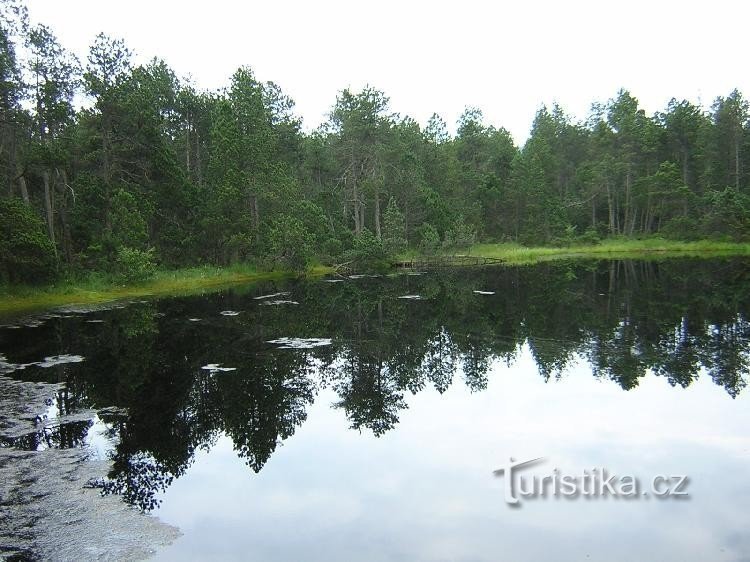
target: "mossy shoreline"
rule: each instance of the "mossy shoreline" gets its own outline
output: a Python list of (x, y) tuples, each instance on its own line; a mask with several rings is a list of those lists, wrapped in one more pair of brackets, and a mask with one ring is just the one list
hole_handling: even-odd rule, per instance
[[(261, 271), (250, 265), (239, 265), (226, 268), (204, 267), (159, 272), (150, 280), (138, 283), (120, 284), (95, 275), (79, 280), (71, 280), (48, 286), (0, 286), (0, 316), (11, 316), (24, 313), (40, 312), (62, 306), (99, 304), (135, 298), (194, 294), (215, 291), (228, 287), (262, 281), (295, 277), (293, 273), (286, 271)], [(695, 257), (702, 258), (750, 256), (750, 243), (707, 241), (682, 242), (659, 239), (638, 239), (624, 240), (614, 239), (595, 244), (584, 244), (559, 247), (530, 247), (505, 243), (475, 245), (467, 251), (456, 254), (497, 260), (506, 265), (531, 265), (547, 261), (573, 259), (658, 259)], [(332, 267), (316, 266), (307, 271), (304, 276), (315, 277), (332, 273)], [(412, 261), (416, 263), (429, 259), (414, 252), (400, 257), (398, 261), (404, 263)]]
[[(100, 304), (135, 298), (185, 295), (216, 291), (227, 287), (275, 279), (292, 278), (297, 274), (287, 271), (260, 271), (251, 266), (240, 265), (227, 268), (207, 267), (160, 271), (147, 281), (124, 284), (93, 275), (89, 278), (65, 281), (58, 284), (43, 286), (8, 286), (0, 287), (0, 316), (11, 316), (23, 313), (40, 312), (58, 307), (75, 305), (79, 306)], [(327, 274), (332, 270), (324, 266), (314, 266), (303, 275), (313, 277)]]
[(552, 247), (527, 247), (514, 244), (477, 244), (464, 254), (471, 256), (496, 259), (510, 265), (531, 265), (546, 261), (572, 259), (652, 259), (685, 258), (689, 257), (704, 258), (743, 256), (750, 256), (750, 243), (726, 242), (706, 240), (694, 241), (675, 241), (656, 238), (644, 239), (609, 239), (597, 244), (572, 244), (568, 246)]

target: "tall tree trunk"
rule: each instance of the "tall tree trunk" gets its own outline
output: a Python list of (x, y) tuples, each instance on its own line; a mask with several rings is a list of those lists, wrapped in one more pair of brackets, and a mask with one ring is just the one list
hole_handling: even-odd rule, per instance
[(617, 227), (615, 217), (615, 208), (613, 199), (613, 195), (611, 190), (611, 186), (609, 181), (606, 182), (606, 187), (608, 206), (609, 226), (610, 234), (617, 234)]
[(190, 124), (189, 119), (188, 121), (185, 133), (185, 163), (186, 167), (187, 177), (192, 180), (191, 167), (191, 161), (190, 154), (191, 150), (190, 139)]
[(353, 203), (354, 213), (355, 231), (355, 235), (361, 234), (362, 228), (361, 206), (359, 199), (359, 194), (356, 181), (353, 181)]
[(111, 234), (112, 230), (112, 219), (111, 215), (112, 199), (112, 160), (111, 151), (109, 110), (105, 107), (102, 111), (102, 147), (104, 190), (104, 229), (107, 234)]
[(682, 147), (682, 178), (684, 185), (689, 187), (689, 178), (688, 165), (689, 153), (687, 147)]
[(592, 207), (591, 224), (593, 228), (596, 228), (597, 219), (596, 212), (596, 195), (592, 200)]
[(625, 187), (625, 201), (624, 206), (623, 229), (623, 234), (630, 234), (629, 229), (630, 222), (631, 204), (631, 176), (630, 163), (626, 174)]
[(30, 199), (28, 190), (25, 176), (23, 174), (19, 174), (18, 180), (21, 196), (23, 200), (27, 205), (30, 204)]
[(735, 136), (735, 187), (738, 191), (740, 187), (740, 136), (741, 128)]
[(56, 247), (54, 224), (53, 205), (49, 173), (46, 169), (42, 174), (44, 189), (44, 199), (46, 219), (48, 235), (54, 247)]
[(380, 206), (379, 191), (376, 187), (375, 195), (374, 210), (374, 223), (376, 234), (377, 239), (380, 240), (381, 238), (381, 225), (380, 214), (381, 216)]
[(68, 191), (69, 189), (75, 199), (75, 195), (69, 185), (66, 171), (64, 170), (56, 170), (57, 175), (59, 176), (62, 182), (63, 202), (60, 206), (60, 222), (62, 231), (61, 234), (62, 237), (61, 244), (66, 262), (71, 264), (73, 255), (72, 248), (72, 238), (70, 228), (68, 197)]
[(202, 187), (203, 183), (201, 157), (200, 134), (198, 129), (196, 129), (194, 137), (195, 137), (195, 165), (194, 163), (195, 171), (195, 180), (198, 186)]
[(259, 216), (259, 204), (257, 195), (251, 193), (249, 196), (250, 212), (252, 220), (252, 225), (254, 230), (257, 231), (259, 230), (260, 217)]

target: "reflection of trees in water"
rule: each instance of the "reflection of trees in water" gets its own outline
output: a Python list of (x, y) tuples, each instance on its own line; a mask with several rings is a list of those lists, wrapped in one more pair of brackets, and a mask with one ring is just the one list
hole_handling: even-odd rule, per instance
[(739, 316), (735, 322), (727, 325), (718, 325), (710, 327), (709, 344), (706, 349), (703, 362), (706, 366), (709, 374), (716, 384), (723, 386), (734, 399), (747, 384), (745, 376), (748, 372), (750, 360), (748, 353), (748, 337), (750, 333), (750, 323)]
[[(744, 388), (750, 365), (748, 356), (750, 280), (741, 262), (671, 262), (622, 262), (444, 273), (387, 280), (365, 279), (344, 283), (299, 283), (283, 289), (293, 291), (299, 307), (263, 306), (240, 294), (169, 300), (111, 311), (96, 330), (59, 329), (54, 340), (62, 351), (87, 349), (86, 361), (57, 376), (68, 381), (68, 395), (58, 401), (75, 408), (93, 404), (127, 406), (128, 418), (111, 423), (112, 433), (118, 436), (114, 468), (104, 490), (117, 493), (144, 509), (154, 508), (156, 495), (187, 469), (197, 449), (209, 448), (222, 433), (231, 439), (237, 452), (255, 472), (260, 471), (281, 442), (306, 420), (306, 410), (321, 388), (333, 389), (352, 427), (382, 435), (397, 424), (407, 396), (431, 387), (444, 394), (458, 379), (474, 392), (486, 389), (493, 360), (512, 363), (526, 344), (542, 377), (560, 377), (573, 359), (586, 358), (595, 376), (610, 379), (626, 390), (634, 388), (648, 371), (663, 377), (673, 386), (688, 387), (703, 370), (733, 398)], [(332, 337), (335, 345), (307, 350), (278, 350), (265, 342), (283, 336)], [(213, 362), (238, 370), (212, 374), (200, 368)], [(238, 317), (221, 317), (217, 311), (230, 308), (244, 311)], [(411, 301), (396, 298), (405, 294), (420, 294), (427, 300)], [(496, 291), (492, 296), (473, 294), (476, 289)], [(259, 287), (260, 292), (276, 292), (280, 287)], [(202, 322), (186, 322), (188, 317), (201, 317)]]
[(399, 419), (398, 412), (407, 407), (401, 389), (381, 360), (352, 353), (342, 358), (337, 379), (334, 388), (341, 399), (334, 406), (344, 409), (353, 429), (369, 428), (377, 437), (395, 426)]
[(232, 440), (236, 451), (256, 473), (260, 471), (276, 448), (279, 441), (290, 437), (306, 418), (306, 407), (313, 402), (314, 388), (307, 356), (299, 354), (267, 354), (264, 362), (253, 362), (248, 364), (249, 372), (240, 377), (215, 377), (222, 407), (220, 426)]
[(0, 446), (11, 447), (24, 450), (33, 451), (48, 448), (74, 448), (84, 446), (86, 437), (93, 424), (93, 420), (75, 421), (60, 423), (51, 422), (42, 419), (38, 423), (39, 428), (35, 431), (15, 438), (0, 437)]
[[(420, 377), (413, 377), (422, 383), (426, 378), (441, 395), (450, 387), (457, 364), (457, 348), (446, 329), (440, 329), (438, 333), (426, 343), (426, 348), (420, 371)], [(425, 384), (419, 384), (408, 389), (414, 392), (423, 389)]]
[(103, 495), (117, 494), (121, 495), (124, 501), (136, 506), (145, 511), (149, 511), (159, 506), (157, 494), (166, 490), (169, 485), (174, 481), (174, 476), (168, 469), (151, 456), (140, 451), (129, 453), (118, 450), (112, 457), (113, 467), (109, 477), (89, 484), (101, 489)]

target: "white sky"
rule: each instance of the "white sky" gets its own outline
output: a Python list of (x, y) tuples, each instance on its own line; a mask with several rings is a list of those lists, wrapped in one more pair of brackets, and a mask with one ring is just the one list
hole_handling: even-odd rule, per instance
[(467, 104), (482, 108), (487, 123), (507, 128), (519, 143), (526, 139), (534, 114), (542, 103), (558, 102), (576, 118), (585, 118), (592, 101), (607, 101), (621, 86), (630, 90), (649, 114), (663, 109), (671, 97), (684, 98), (709, 106), (716, 95), (726, 95), (735, 87), (750, 95), (750, 74), (747, 70), (747, 27), (750, 5), (742, 1), (714, 0), (707, 2), (636, 0), (625, 2), (589, 1), (461, 2), (357, 1), (195, 1), (27, 0), (32, 21), (50, 25), (62, 43), (85, 61), (88, 46), (99, 31), (123, 38), (142, 61), (159, 55), (181, 76), (191, 75), (198, 88), (222, 88), (238, 65), (250, 65), (260, 80), (274, 80), (294, 101), (308, 131), (325, 120), (338, 91), (346, 87), (359, 88), (368, 83), (390, 96), (392, 109), (424, 124), (433, 112), (440, 114), (454, 131), (454, 123)]

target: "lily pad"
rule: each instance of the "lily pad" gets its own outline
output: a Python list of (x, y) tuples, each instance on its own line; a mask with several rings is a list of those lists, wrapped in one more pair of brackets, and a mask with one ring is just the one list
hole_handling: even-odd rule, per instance
[(228, 372), (237, 370), (237, 368), (231, 367), (222, 367), (221, 364), (209, 364), (200, 368), (208, 371), (211, 373), (222, 372)]
[(261, 300), (268, 299), (285, 296), (289, 296), (291, 294), (288, 292), (279, 292), (277, 293), (270, 294), (254, 297), (253, 296), (254, 300)]
[(331, 345), (332, 341), (330, 338), (296, 338), (284, 337), (273, 340), (269, 340), (268, 343), (274, 344), (279, 346), (279, 349), (310, 349), (316, 347)]

